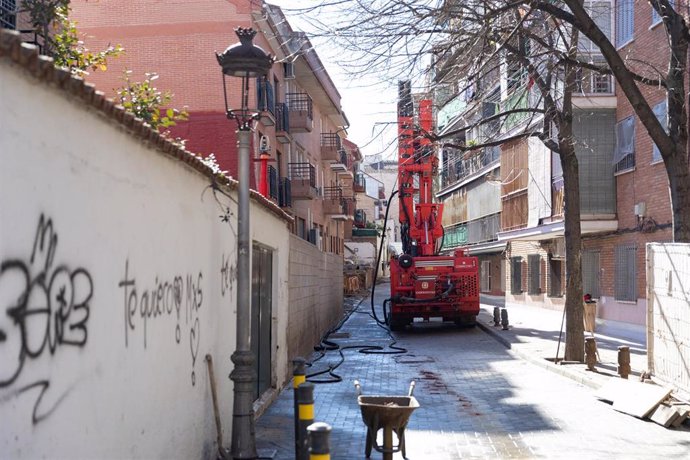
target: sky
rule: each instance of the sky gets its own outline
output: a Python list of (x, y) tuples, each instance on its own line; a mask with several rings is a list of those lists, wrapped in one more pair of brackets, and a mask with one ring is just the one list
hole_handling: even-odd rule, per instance
[(365, 156), (383, 153), (384, 158), (394, 159), (395, 150), (397, 89), (397, 82), (380, 74), (355, 78), (347, 74), (347, 69), (340, 67), (338, 58), (344, 51), (331, 40), (324, 37), (315, 37), (309, 33), (315, 31), (295, 8), (313, 5), (319, 2), (303, 0), (268, 0), (269, 3), (280, 6), (294, 30), (302, 31), (307, 33), (319, 57), (342, 97), (341, 105), (350, 123), (348, 131), (348, 139), (357, 144)]

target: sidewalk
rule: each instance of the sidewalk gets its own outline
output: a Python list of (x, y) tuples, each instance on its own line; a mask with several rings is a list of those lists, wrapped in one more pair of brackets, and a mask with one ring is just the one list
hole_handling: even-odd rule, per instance
[[(490, 296), (482, 296), (481, 310), (477, 320), (478, 326), (511, 350), (517, 356), (539, 366), (567, 377), (590, 387), (597, 389), (613, 377), (619, 378), (616, 372), (617, 366), (617, 347), (623, 345), (630, 347), (632, 373), (630, 378), (636, 378), (647, 369), (646, 338), (644, 326), (627, 326), (623, 328), (613, 323), (598, 320), (593, 336), (596, 340), (599, 358), (594, 371), (588, 371), (586, 364), (572, 364), (556, 365), (552, 361), (558, 350), (558, 358), (563, 359), (565, 343), (565, 329), (562, 334), (560, 348), (558, 344), (563, 312), (530, 306), (511, 306), (507, 308), (510, 326), (508, 330), (502, 330), (501, 326), (494, 326), (493, 315), (494, 306), (503, 307), (503, 298)], [(593, 335), (585, 333), (587, 337)]]

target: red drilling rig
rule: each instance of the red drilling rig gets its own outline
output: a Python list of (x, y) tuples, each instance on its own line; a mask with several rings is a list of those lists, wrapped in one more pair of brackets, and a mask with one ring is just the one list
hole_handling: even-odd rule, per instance
[(453, 321), (459, 325), (474, 325), (479, 311), (479, 271), (477, 258), (469, 256), (466, 250), (460, 249), (449, 255), (439, 255), (443, 242), (442, 212), (443, 204), (434, 202), (432, 185), (438, 170), (438, 159), (434, 154), (433, 146), (427, 135), (432, 129), (432, 100), (420, 100), (418, 106), (418, 125), (414, 125), (414, 109), (410, 81), (401, 81), (399, 85), (398, 116), (398, 170), (399, 216), (403, 253), (390, 259), (391, 293), (388, 321), (391, 330), (400, 330), (417, 318), (441, 317), (445, 321)]

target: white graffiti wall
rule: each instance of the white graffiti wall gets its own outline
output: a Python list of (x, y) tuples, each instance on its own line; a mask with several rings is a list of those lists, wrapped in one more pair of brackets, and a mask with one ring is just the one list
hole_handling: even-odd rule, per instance
[[(17, 66), (0, 59), (0, 453), (1, 458), (215, 458), (216, 435), (206, 355), (213, 356), (225, 439), (229, 440), (232, 417), (231, 355), (235, 345), (236, 211), (233, 203), (234, 191), (209, 189), (210, 179), (181, 162), (143, 144), (117, 124), (64, 91), (33, 79)], [(285, 347), (289, 234), (286, 221), (252, 200), (251, 223), (254, 240), (273, 250), (273, 376), (288, 375)], [(285, 382), (273, 381), (278, 388)]]

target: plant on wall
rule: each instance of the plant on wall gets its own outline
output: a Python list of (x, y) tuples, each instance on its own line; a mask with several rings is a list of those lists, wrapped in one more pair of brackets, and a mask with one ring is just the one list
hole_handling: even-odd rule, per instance
[(89, 69), (94, 71), (99, 70), (103, 71), (107, 70), (107, 60), (111, 57), (117, 57), (125, 51), (120, 45), (110, 46), (99, 52), (91, 52), (80, 39), (75, 22), (69, 19), (69, 8), (61, 5), (55, 12), (54, 32), (49, 38), (51, 54), (57, 66), (68, 68), (73, 74), (81, 76), (88, 74)]
[[(145, 73), (145, 79), (140, 82), (132, 81), (131, 77), (132, 71), (127, 70), (122, 74), (125, 85), (116, 90), (118, 96), (123, 107), (130, 112), (150, 125), (154, 129), (166, 129), (176, 125), (178, 121), (186, 121), (189, 116), (185, 106), (181, 110), (174, 108), (163, 108), (172, 101), (173, 94), (168, 91), (162, 92), (155, 87), (153, 82), (160, 77), (155, 73)], [(175, 140), (184, 146), (184, 141), (177, 139)], [(164, 135), (169, 134), (165, 130)]]

